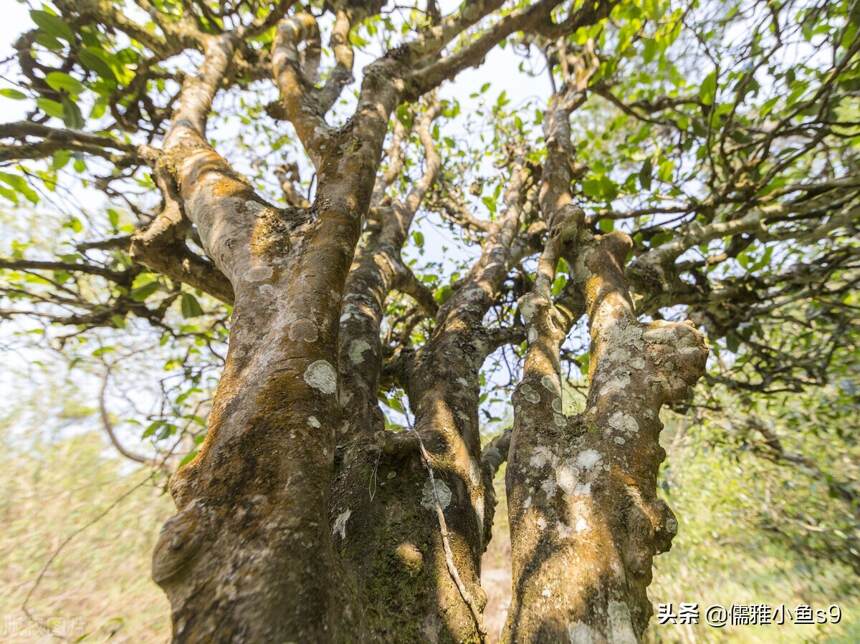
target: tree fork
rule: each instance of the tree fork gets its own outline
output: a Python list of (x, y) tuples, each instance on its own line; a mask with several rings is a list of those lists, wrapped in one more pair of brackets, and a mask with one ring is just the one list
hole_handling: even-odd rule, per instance
[(646, 324), (637, 322), (621, 268), (631, 242), (622, 232), (593, 237), (585, 233), (574, 263), (574, 277), (583, 289), (591, 336), (590, 387), (585, 412), (575, 417), (563, 417), (557, 371), (557, 352), (564, 335), (552, 322), (548, 306), (534, 306), (530, 324), (534, 331), (523, 379), (515, 395), (515, 421), (507, 473), (508, 496), (513, 548), (514, 595), (506, 627), (505, 639), (516, 642), (589, 641), (636, 642), (642, 636), (652, 610), (646, 594), (653, 556), (668, 549), (678, 526), (666, 503), (656, 497), (656, 475), (665, 453), (659, 444), (659, 408), (664, 404), (680, 401), (703, 372), (707, 351), (702, 336), (689, 324), (657, 322)]

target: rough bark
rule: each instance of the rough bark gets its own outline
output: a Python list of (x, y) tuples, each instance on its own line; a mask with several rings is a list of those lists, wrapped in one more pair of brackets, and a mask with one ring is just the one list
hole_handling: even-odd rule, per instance
[[(431, 106), (419, 120), (418, 133), (425, 147), (426, 174), (403, 201), (392, 203), (383, 195), (395, 172), (373, 190), (390, 115), (402, 99), (418, 96), (479, 59), (497, 42), (514, 31), (546, 20), (555, 2), (542, 2), (505, 16), (448, 59), (435, 60), (447, 43), (499, 4), (474, 3), (406, 46), (390, 52), (366, 68), (355, 115), (345, 126), (334, 130), (324, 119), (352, 67), (348, 24), (364, 13), (339, 10), (332, 38), (337, 66), (325, 87), (317, 90), (320, 40), (315, 17), (302, 12), (280, 22), (272, 51), (272, 72), (283, 100), (279, 111), (291, 122), (317, 171), (318, 193), (310, 208), (294, 198), (285, 210), (268, 205), (205, 141), (206, 116), (238, 50), (238, 35), (199, 36), (205, 58), (198, 73), (186, 78), (156, 170), (165, 203), (159, 218), (131, 242), (140, 261), (156, 265), (165, 249), (184, 247), (183, 237), (193, 225), (212, 264), (187, 262), (178, 267), (158, 266), (235, 304), (226, 367), (214, 398), (207, 437), (197, 458), (175, 476), (170, 486), (179, 512), (165, 525), (153, 558), (153, 576), (171, 598), (175, 641), (414, 641), (482, 641), (481, 622), (480, 558), (488, 537), (494, 500), (481, 459), (478, 415), (480, 366), (499, 341), (482, 323), (511, 269), (531, 250), (519, 237), (528, 175), (521, 161), (515, 162), (503, 217), (487, 226), (481, 258), (440, 310), (398, 257), (414, 214), (439, 169), (428, 128), (439, 106)], [(384, 430), (377, 397), (384, 360), (379, 331), (386, 297), (395, 288), (411, 295), (437, 325), (417, 355), (403, 356), (397, 379), (408, 395), (416, 423), (401, 435)], [(358, 245), (364, 216), (368, 216), (368, 236)]]
[[(387, 115), (360, 105), (361, 128), (341, 134), (319, 168), (320, 188), (313, 208), (280, 210), (265, 204), (204, 140), (205, 116), (232, 56), (233, 42), (227, 37), (210, 41), (200, 73), (186, 81), (175, 122), (163, 146), (188, 219), (196, 226), (207, 254), (230, 281), (235, 298), (227, 362), (213, 402), (208, 434), (197, 458), (174, 477), (171, 487), (179, 512), (165, 525), (153, 556), (153, 576), (172, 600), (175, 641), (327, 641), (339, 638), (332, 626), (340, 609), (331, 598), (334, 569), (331, 531), (322, 508), (328, 507), (338, 419), (336, 356), (341, 294), (368, 201), (387, 125)], [(375, 95), (392, 110), (396, 94), (376, 89)]]
[[(385, 227), (376, 243), (372, 238), (359, 253), (348, 283), (354, 288), (345, 295), (341, 349), (343, 368), (352, 374), (343, 407), (353, 410), (352, 420), (345, 425), (332, 511), (333, 524), (340, 530), (338, 550), (354, 586), (362, 589), (360, 604), (370, 641), (410, 641), (463, 642), (483, 640), (480, 612), (486, 599), (480, 585), (480, 562), (492, 520), (492, 487), (486, 488), (480, 461), (478, 409), (480, 367), (493, 346), (481, 321), (516, 256), (514, 241), (521, 217), (521, 194), (526, 175), (518, 164), (508, 195), (508, 210), (485, 240), (482, 257), (436, 317), (437, 326), (424, 348), (407, 362), (402, 379), (415, 419), (413, 430), (399, 435), (384, 431), (374, 388), (381, 354), (363, 338), (377, 337), (384, 291), (395, 286), (397, 256), (389, 255), (392, 245), (385, 243)], [(437, 501), (444, 514), (445, 541), (435, 505)], [(407, 204), (394, 204), (394, 212), (401, 215)], [(423, 444), (427, 463), (421, 462)], [(433, 470), (432, 482), (425, 464)]]
[[(632, 243), (623, 232), (594, 237), (584, 229), (584, 213), (574, 206), (570, 192), (574, 156), (569, 123), (570, 113), (584, 99), (582, 92), (590, 75), (587, 60), (579, 59), (575, 81), (551, 99), (544, 124), (548, 152), (542, 175), (540, 206), (549, 234), (539, 261), (533, 289), (519, 304), (528, 329), (528, 346), (522, 377), (514, 396), (514, 420), (506, 479), (512, 549), (513, 594), (503, 637), (511, 642), (635, 642), (642, 636), (652, 609), (646, 595), (653, 555), (668, 549), (677, 524), (667, 506), (656, 497), (656, 474), (665, 453), (659, 445), (661, 405), (680, 400), (703, 372), (707, 352), (701, 335), (688, 324), (638, 323), (622, 267)], [(588, 315), (591, 340), (588, 400), (584, 412), (574, 417), (565, 416), (559, 354), (568, 330), (584, 311)], [(566, 309), (552, 302), (551, 287), (561, 257), (567, 258), (577, 296)]]
[(548, 307), (535, 307), (533, 327), (537, 336), (530, 346), (523, 380), (515, 395), (515, 423), (507, 473), (508, 499), (512, 534), (514, 593), (506, 629), (506, 639), (518, 642), (551, 642), (566, 639), (578, 642), (635, 642), (642, 636), (652, 610), (646, 594), (653, 556), (668, 549), (678, 524), (666, 504), (656, 496), (656, 475), (666, 452), (659, 446), (660, 406), (681, 400), (703, 371), (707, 352), (701, 335), (689, 324), (657, 322), (642, 324), (636, 320), (622, 268), (630, 243), (625, 234), (617, 233), (581, 240), (573, 274), (583, 289), (591, 336), (590, 387), (585, 412), (572, 418), (562, 415), (556, 356), (564, 334), (551, 320)]
[[(621, 34), (636, 21), (634, 41), (645, 32), (645, 14), (623, 10), (592, 31), (618, 4), (611, 0), (581, 2), (473, 0), (444, 15), (432, 1), (402, 20), (410, 35), (364, 69), (355, 112), (337, 126), (326, 118), (353, 77), (353, 25), (381, 23), (380, 43), (396, 38), (401, 21), (378, 20), (384, 1), (236, 3), (183, 2), (182, 12), (168, 12), (139, 0), (145, 11), (132, 17), (109, 2), (57, 0), (51, 28), (38, 24), (15, 43), (27, 100), (74, 101), (73, 89), (52, 86), (51, 71), (79, 77), (82, 85), (107, 99), (110, 115), (88, 119), (95, 132), (50, 127), (50, 103), (36, 102), (30, 120), (0, 126), (0, 163), (42, 160), (61, 152), (98, 156), (98, 172), (80, 175), (112, 199), (123, 195), (140, 226), (133, 234), (76, 244), (77, 256), (0, 258), (0, 268), (40, 276), (1, 291), (34, 307), (0, 310), (0, 317), (33, 316), (82, 331), (136, 316), (163, 331), (171, 327), (181, 284), (233, 305), (228, 354), (200, 454), (170, 483), (179, 513), (165, 525), (153, 559), (153, 575), (171, 598), (175, 641), (481, 641), (480, 558), (493, 527), (493, 475), (511, 452), (507, 479), (513, 543), (514, 600), (505, 635), (511, 641), (631, 641), (640, 638), (650, 613), (646, 595), (653, 555), (669, 546), (676, 522), (656, 495), (661, 405), (679, 401), (702, 371), (706, 353), (700, 334), (687, 324), (640, 321), (666, 307), (687, 306), (690, 317), (727, 341), (761, 316), (772, 324), (805, 299), (825, 302), (813, 325), (829, 320), (831, 341), (797, 354), (743, 338), (761, 381), (714, 377), (752, 391), (772, 391), (772, 381), (802, 387), (827, 380), (827, 368), (851, 320), (844, 296), (853, 286), (857, 251), (845, 245), (858, 214), (856, 158), (840, 151), (846, 124), (838, 114), (839, 84), (860, 46), (834, 44), (832, 62), (811, 99), (793, 107), (727, 112), (702, 135), (685, 124), (712, 113), (703, 96), (659, 96), (661, 89), (625, 83), (638, 55)], [(472, 156), (468, 146), (445, 144), (454, 154), (444, 174), (434, 146), (437, 88), (519, 31), (530, 52), (544, 52), (554, 95), (543, 120), (546, 150), (525, 150), (499, 101), (493, 150), (509, 152), (504, 213), (484, 219), (472, 212), (453, 175)], [(278, 159), (285, 209), (266, 202), (209, 143), (205, 126), (217, 91), (255, 92), (266, 78), (273, 80), (280, 99), (266, 106), (268, 116), (290, 123), (314, 171), (315, 201), (296, 190), (300, 159)], [(569, 116), (592, 96), (650, 130), (659, 145), (643, 145), (642, 203), (625, 213), (600, 208), (583, 181), (591, 169), (603, 175), (610, 162), (576, 164)], [(480, 247), (480, 256), (441, 306), (400, 257), (416, 213), (440, 173), (448, 181), (429, 205)], [(514, 397), (514, 427), (482, 450), (479, 436), (480, 368), (495, 347), (527, 341), (523, 374)], [(564, 415), (560, 357), (566, 335), (586, 312), (591, 330), (590, 387), (584, 414)], [(774, 461), (799, 465), (846, 501), (852, 492), (762, 430), (756, 450)], [(54, 189), (52, 176), (23, 165), (4, 175), (3, 197), (36, 199), (18, 180)], [(719, 59), (709, 53), (724, 106), (728, 78), (741, 72), (738, 88), (748, 89), (753, 73), (738, 69), (747, 54)], [(401, 388), (409, 399), (404, 432), (385, 426), (379, 398)], [(117, 193), (149, 169), (163, 200), (156, 214), (144, 213), (151, 202)], [(686, 168), (696, 139), (704, 152), (700, 190), (685, 191), (686, 171), (667, 178), (663, 168)], [(806, 246), (795, 264), (754, 257), (749, 251), (790, 240)], [(413, 159), (401, 150), (416, 133), (424, 150), (424, 175), (405, 189)], [(114, 71), (87, 64), (84, 51), (98, 41), (118, 64)], [(414, 134), (397, 118), (383, 173), (379, 161), (394, 111), (414, 116)], [(149, 271), (163, 275), (151, 300), (134, 293), (137, 277)], [(387, 301), (394, 290), (413, 299), (403, 319), (386, 316)], [(624, 234), (596, 235), (608, 219), (641, 240), (625, 273), (631, 242)], [(648, 187), (658, 151), (669, 199)], [(106, 432), (122, 454), (146, 461), (117, 441), (102, 403)], [(552, 287), (559, 266), (572, 267), (560, 296)], [(635, 160), (622, 150), (613, 177)], [(321, 70), (325, 30), (332, 68)], [(419, 346), (410, 333), (419, 322), (428, 333)], [(573, 205), (580, 187), (590, 216)], [(710, 270), (732, 260), (748, 270)], [(634, 313), (626, 278), (641, 298)], [(682, 26), (703, 45), (707, 38), (685, 22)], [(69, 28), (52, 47), (58, 20)], [(677, 154), (663, 145), (678, 136)], [(197, 71), (182, 67), (203, 57)]]

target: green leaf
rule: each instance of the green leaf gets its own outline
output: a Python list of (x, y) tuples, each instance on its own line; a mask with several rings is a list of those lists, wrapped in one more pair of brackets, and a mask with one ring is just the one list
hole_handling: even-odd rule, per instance
[(596, 199), (600, 198), (601, 192), (601, 188), (600, 181), (595, 179), (589, 179), (582, 182), (582, 189), (585, 195), (590, 198)]
[(599, 220), (598, 225), (602, 232), (607, 233), (614, 231), (614, 221), (611, 219), (603, 218)]
[(732, 331), (729, 331), (726, 336), (726, 344), (729, 351), (736, 353), (738, 349), (740, 344), (740, 340), (739, 336)]
[(412, 113), (406, 104), (400, 104), (396, 110), (396, 116), (401, 123), (407, 128), (411, 127), (413, 119)]
[(650, 247), (653, 248), (661, 245), (673, 239), (674, 235), (673, 231), (663, 231), (656, 234), (650, 239)]
[(496, 200), (490, 195), (482, 197), (482, 201), (488, 209), (490, 213), (494, 215), (496, 213), (497, 207)]
[(130, 294), (132, 299), (139, 302), (145, 301), (147, 298), (158, 290), (160, 285), (156, 280), (140, 287), (133, 289)]
[(22, 100), (27, 98), (26, 94), (17, 90), (10, 88), (4, 88), (0, 90), (0, 95), (14, 100)]
[(192, 461), (198, 454), (198, 450), (195, 449), (191, 451), (182, 458), (179, 464), (180, 467), (185, 465)]
[(183, 317), (188, 318), (196, 317), (202, 315), (203, 311), (197, 299), (191, 293), (183, 293), (181, 299), (181, 310)]
[(367, 46), (370, 42), (359, 35), (353, 30), (349, 32), (349, 40), (352, 45), (359, 48)]
[(604, 175), (600, 177), (600, 190), (602, 195), (605, 200), (610, 201), (614, 199), (618, 194), (618, 185), (611, 179), (608, 176)]
[(424, 243), (424, 236), (422, 232), (418, 231), (414, 231), (412, 234), (412, 237), (415, 243), (419, 248), (423, 247)]
[(0, 180), (13, 188), (18, 193), (24, 196), (29, 201), (36, 205), (39, 201), (39, 196), (30, 186), (27, 181), (23, 177), (9, 173), (4, 172), (0, 172)]
[(68, 162), (71, 158), (71, 153), (67, 150), (58, 150), (52, 154), (52, 161), (51, 168), (54, 170), (58, 170), (63, 168)]
[(90, 119), (97, 119), (104, 115), (106, 111), (107, 102), (104, 98), (100, 97), (93, 105), (90, 115)]
[(17, 192), (9, 189), (3, 186), (0, 186), (0, 195), (14, 204), (18, 206), (19, 202)]
[(99, 76), (113, 84), (117, 83), (117, 78), (110, 64), (106, 53), (98, 49), (90, 47), (84, 47), (78, 52), (79, 60), (83, 66), (97, 73)]
[(36, 32), (35, 42), (52, 51), (63, 50), (63, 44), (57, 39), (41, 31)]
[(81, 129), (84, 125), (84, 119), (78, 106), (67, 97), (63, 96), (62, 98), (63, 118), (64, 123), (71, 129)]
[(33, 10), (29, 12), (33, 21), (39, 28), (44, 33), (53, 38), (61, 38), (71, 43), (74, 42), (74, 34), (71, 28), (59, 17), (42, 10)]
[(45, 79), (47, 84), (54, 90), (67, 92), (70, 96), (75, 96), (81, 93), (85, 88), (81, 82), (69, 75), (65, 73), (57, 71), (53, 71), (48, 74)]
[(42, 97), (39, 97), (36, 101), (38, 107), (49, 116), (55, 117), (60, 119), (64, 119), (64, 109), (62, 103)]
[(650, 190), (652, 177), (652, 160), (649, 156), (643, 164), (639, 173), (639, 183), (643, 190)]
[(705, 77), (700, 86), (699, 91), (699, 98), (702, 103), (706, 105), (712, 105), (716, 95), (717, 84), (716, 71), (713, 71)]

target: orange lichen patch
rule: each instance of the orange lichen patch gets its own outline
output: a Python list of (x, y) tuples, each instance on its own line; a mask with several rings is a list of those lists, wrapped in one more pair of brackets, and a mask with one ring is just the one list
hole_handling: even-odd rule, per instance
[(228, 198), (241, 196), (250, 193), (250, 189), (246, 184), (231, 177), (223, 177), (212, 183), (212, 195), (217, 198)]
[(404, 566), (410, 575), (414, 576), (420, 572), (423, 566), (424, 558), (420, 550), (413, 543), (405, 542), (398, 545), (395, 551), (395, 555)]
[(259, 257), (268, 258), (276, 256), (281, 256), (290, 249), (289, 231), (290, 229), (287, 223), (277, 211), (271, 208), (264, 208), (256, 221), (251, 234), (250, 246), (252, 254)]

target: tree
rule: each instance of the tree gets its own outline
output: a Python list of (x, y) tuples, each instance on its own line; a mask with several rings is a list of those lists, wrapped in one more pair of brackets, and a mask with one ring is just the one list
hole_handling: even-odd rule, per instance
[[(510, 641), (637, 641), (648, 623), (652, 557), (668, 549), (678, 523), (656, 491), (662, 406), (683, 407), (706, 366), (708, 335), (715, 360), (707, 382), (762, 394), (828, 382), (828, 365), (856, 328), (857, 243), (852, 238), (860, 211), (857, 90), (860, 70), (857, 3), (676, 3), (665, 1), (508, 2), (480, 0), (442, 9), (435, 3), (137, 0), (121, 3), (56, 1), (30, 13), (34, 24), (16, 43), (16, 86), (1, 91), (28, 106), (27, 120), (0, 125), (1, 195), (16, 204), (93, 187), (107, 198), (85, 221), (58, 203), (68, 234), (47, 258), (15, 242), (4, 259), (3, 318), (24, 320), (67, 352), (97, 336), (97, 358), (150, 327), (176, 354), (165, 365), (181, 381), (163, 390), (168, 404), (143, 433), (166, 438), (208, 406), (205, 441), (169, 484), (178, 512), (165, 526), (153, 557), (153, 576), (171, 600), (175, 641), (482, 641), (480, 557), (492, 533), (495, 473), (505, 460), (515, 582), (505, 635)], [(515, 48), (524, 74), (547, 78), (548, 100), (512, 103), (506, 91), (475, 115), (461, 114), (459, 97), (443, 97), (445, 84), (504, 45)], [(482, 446), (480, 419), (498, 417), (502, 392), (512, 395), (513, 426)], [(581, 413), (569, 414), (571, 369), (589, 375)], [(425, 248), (425, 232), (446, 230), (454, 251)], [(775, 324), (784, 330), (779, 347), (760, 342)], [(205, 376), (215, 367), (222, 373), (210, 403)], [(368, 58), (353, 96), (354, 58)]]

